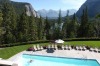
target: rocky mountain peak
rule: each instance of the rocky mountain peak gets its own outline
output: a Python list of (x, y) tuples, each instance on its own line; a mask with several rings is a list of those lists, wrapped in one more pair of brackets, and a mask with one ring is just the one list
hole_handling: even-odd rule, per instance
[(2, 5), (2, 3), (8, 2), (12, 4), (14, 7), (17, 14), (22, 14), (23, 11), (26, 7), (26, 14), (29, 16), (34, 16), (39, 18), (40, 16), (34, 9), (30, 3), (22, 2), (17, 2), (9, 0), (0, 0), (0, 5)]
[(40, 18), (40, 16), (34, 9), (31, 4), (25, 4), (26, 12), (26, 13), (28, 16), (32, 16), (32, 15), (36, 17)]
[(35, 10), (32, 6), (31, 4), (25, 4), (26, 10), (26, 14), (29, 16), (35, 15), (33, 16), (40, 18), (40, 16)]

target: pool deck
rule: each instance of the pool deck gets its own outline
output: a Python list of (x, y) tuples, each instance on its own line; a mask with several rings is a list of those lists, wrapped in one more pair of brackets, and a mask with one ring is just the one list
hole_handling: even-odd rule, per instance
[(12, 61), (16, 63), (20, 62), (20, 61), (22, 54), (26, 54), (37, 55), (41, 55), (50, 56), (63, 57), (76, 58), (89, 59), (96, 59), (99, 63), (100, 65), (100, 53), (93, 52), (87, 51), (89, 50), (84, 51), (80, 51), (72, 49), (73, 50), (56, 50), (52, 53), (47, 53), (46, 50), (38, 51), (35, 52), (31, 51), (24, 51), (19, 53), (8, 59), (10, 61)]

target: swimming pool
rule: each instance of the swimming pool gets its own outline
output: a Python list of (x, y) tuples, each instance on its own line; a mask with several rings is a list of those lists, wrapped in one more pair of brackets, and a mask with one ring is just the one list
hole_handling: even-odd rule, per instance
[[(34, 55), (30, 55), (24, 54), (23, 56), (22, 54), (22, 59), (21, 60), (23, 65), (21, 66), (100, 66), (98, 62), (95, 60), (91, 60), (87, 59), (89, 60), (83, 59), (70, 58), (66, 58), (62, 57), (64, 58), (60, 57), (54, 57), (44, 56)], [(30, 60), (31, 60), (31, 61), (30, 62)]]

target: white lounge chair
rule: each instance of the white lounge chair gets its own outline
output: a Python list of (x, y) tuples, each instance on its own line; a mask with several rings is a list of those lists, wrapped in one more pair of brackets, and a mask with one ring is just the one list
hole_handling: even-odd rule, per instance
[(38, 43), (37, 48), (39, 50), (41, 50), (40, 45)]
[(68, 45), (65, 46), (67, 50), (69, 49)]
[(98, 52), (98, 50), (95, 46), (94, 52)]
[(54, 45), (52, 43), (51, 48), (54, 49)]
[(64, 49), (64, 45), (62, 45), (62, 49)]
[(98, 53), (100, 53), (100, 49), (98, 49)]
[(34, 50), (36, 51), (37, 50), (36, 45), (33, 45)]
[(54, 50), (58, 49), (57, 48), (57, 44), (54, 45)]
[(41, 46), (40, 45), (40, 49), (43, 50), (43, 47)]

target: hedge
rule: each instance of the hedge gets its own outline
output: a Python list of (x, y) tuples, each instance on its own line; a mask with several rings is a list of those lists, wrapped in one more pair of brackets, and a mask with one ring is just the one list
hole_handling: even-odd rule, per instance
[[(46, 43), (50, 42), (54, 42), (54, 40), (37, 40), (39, 41), (34, 41), (22, 42), (14, 43), (4, 44), (0, 44), (0, 48), (7, 47), (17, 46), (21, 45), (34, 44)], [(67, 38), (69, 39), (64, 39), (64, 41), (100, 41), (100, 38)]]
[(33, 44), (34, 44), (47, 43), (51, 41), (47, 40), (40, 40), (38, 41), (34, 41), (22, 42), (15, 43), (3, 44), (0, 45), (0, 48), (9, 47), (22, 45)]
[(100, 38), (67, 38), (69, 39), (64, 39), (64, 41), (100, 41)]

